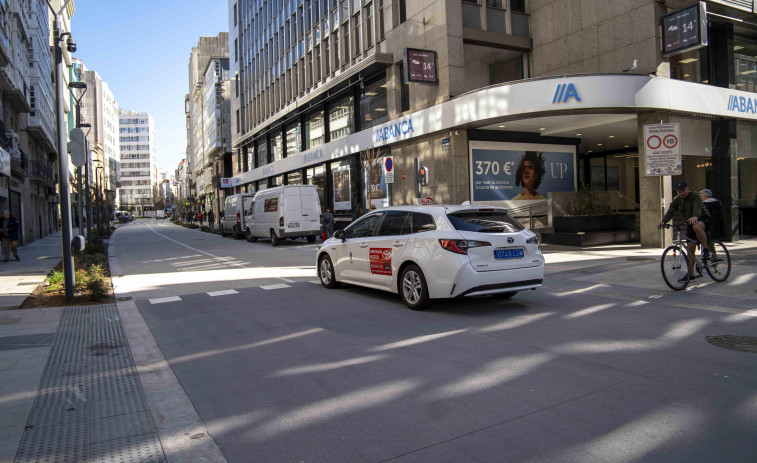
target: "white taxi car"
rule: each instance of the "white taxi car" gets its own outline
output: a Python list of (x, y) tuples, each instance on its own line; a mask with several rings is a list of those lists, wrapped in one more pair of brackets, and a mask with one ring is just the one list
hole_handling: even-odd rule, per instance
[(488, 206), (395, 206), (373, 211), (356, 220), (345, 229), (338, 231), (319, 248), (317, 254), (317, 270), (321, 282), (325, 288), (337, 288), (341, 282), (398, 293), (409, 308), (419, 310), (426, 308), (432, 299), (485, 295), (510, 297), (519, 291), (536, 288), (541, 285), (544, 273), (544, 258), (539, 248), (536, 235), (508, 214), (507, 209)]

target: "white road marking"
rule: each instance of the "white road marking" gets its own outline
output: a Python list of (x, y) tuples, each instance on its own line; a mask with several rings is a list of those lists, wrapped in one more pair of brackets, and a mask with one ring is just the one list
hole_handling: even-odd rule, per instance
[(157, 298), (149, 299), (150, 304), (158, 304), (170, 302), (181, 301), (181, 297), (177, 296), (170, 296), (172, 297)]
[[(245, 269), (248, 268), (230, 259), (218, 256), (212, 254), (192, 247), (171, 238), (167, 236), (152, 229), (152, 225), (147, 224), (148, 228), (155, 233), (162, 237), (196, 252), (199, 252), (210, 257), (221, 260), (232, 265)], [(273, 277), (288, 282), (294, 282), (285, 278), (277, 277)]]
[(278, 289), (289, 288), (292, 286), (285, 284), (277, 284), (273, 285), (270, 285), (260, 286), (261, 289), (268, 290), (273, 290)]
[(312, 280), (310, 281), (309, 282), (309, 283), (316, 284), (320, 284), (322, 283), (318, 280)]
[(224, 290), (209, 292), (207, 292), (207, 295), (213, 297), (227, 295), (238, 294), (238, 291), (231, 289), (229, 290)]

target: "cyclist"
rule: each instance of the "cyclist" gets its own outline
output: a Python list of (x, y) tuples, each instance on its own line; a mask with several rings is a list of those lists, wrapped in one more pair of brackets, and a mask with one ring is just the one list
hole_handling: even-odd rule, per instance
[[(675, 211), (679, 211), (682, 217), (686, 218), (687, 226), (687, 231), (686, 236), (691, 239), (687, 243), (689, 253), (687, 257), (689, 261), (690, 274), (689, 279), (695, 279), (693, 256), (695, 252), (697, 239), (702, 244), (703, 250), (703, 257), (706, 261), (709, 257), (709, 252), (706, 234), (710, 226), (710, 215), (702, 200), (701, 196), (698, 192), (689, 190), (687, 183), (684, 181), (679, 181), (676, 186), (677, 195), (673, 200), (670, 205), (662, 220), (658, 225), (658, 229), (662, 228), (673, 216)], [(678, 281), (685, 281), (685, 276)]]

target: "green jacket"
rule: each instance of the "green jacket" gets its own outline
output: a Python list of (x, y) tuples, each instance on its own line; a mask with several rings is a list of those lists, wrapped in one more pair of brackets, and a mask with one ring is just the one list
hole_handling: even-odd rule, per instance
[(690, 191), (688, 195), (684, 198), (677, 195), (673, 200), (662, 220), (664, 224), (669, 221), (677, 210), (679, 212), (683, 220), (687, 220), (692, 217), (702, 218), (703, 217), (711, 217), (707, 209), (704, 205), (699, 192)]

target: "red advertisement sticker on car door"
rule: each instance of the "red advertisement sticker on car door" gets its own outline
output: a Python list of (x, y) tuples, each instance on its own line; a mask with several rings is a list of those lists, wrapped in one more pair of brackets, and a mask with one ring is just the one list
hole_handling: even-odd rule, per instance
[(392, 249), (390, 248), (370, 248), (369, 256), (370, 262), (370, 270), (371, 274), (386, 275), (392, 275), (391, 265)]

